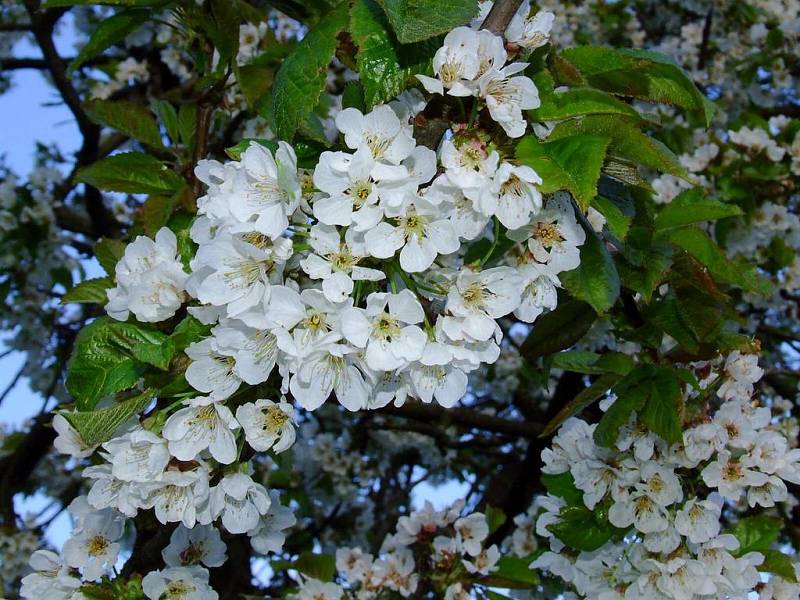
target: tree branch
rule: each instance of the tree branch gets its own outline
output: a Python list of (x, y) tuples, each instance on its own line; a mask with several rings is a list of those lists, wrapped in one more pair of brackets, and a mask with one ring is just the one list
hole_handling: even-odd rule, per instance
[(453, 424), (465, 427), (529, 438), (536, 438), (542, 430), (541, 425), (525, 421), (516, 421), (478, 412), (474, 409), (468, 408), (443, 408), (437, 405), (414, 402), (408, 402), (400, 407), (388, 406), (381, 409), (381, 413), (405, 418), (430, 424), (437, 421), (442, 426)]
[(522, 4), (522, 0), (496, 0), (488, 15), (480, 27), (501, 36), (504, 34), (506, 28), (517, 11)]

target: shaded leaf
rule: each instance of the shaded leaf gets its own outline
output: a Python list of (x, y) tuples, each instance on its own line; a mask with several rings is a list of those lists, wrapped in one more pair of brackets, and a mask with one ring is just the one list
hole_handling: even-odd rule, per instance
[(109, 277), (102, 277), (83, 281), (70, 289), (61, 297), (61, 304), (74, 303), (94, 303), (105, 304), (108, 300), (106, 293), (107, 289), (114, 287), (114, 281)]
[(149, 19), (151, 11), (139, 9), (120, 11), (103, 20), (98, 24), (87, 42), (81, 49), (77, 56), (68, 64), (67, 71), (75, 71), (88, 60), (100, 54), (108, 48), (122, 40)]
[(128, 152), (110, 156), (81, 169), (76, 173), (76, 180), (83, 182), (103, 190), (131, 193), (155, 194), (164, 193), (173, 193), (179, 190), (184, 184), (184, 180), (166, 165), (150, 155), (134, 152)]
[(589, 233), (585, 242), (580, 249), (581, 264), (576, 268), (559, 274), (562, 283), (572, 296), (588, 303), (599, 313), (605, 313), (615, 304), (620, 292), (620, 280), (614, 263), (603, 241), (596, 235)]
[(145, 144), (159, 148), (163, 147), (160, 131), (153, 115), (147, 107), (132, 102), (120, 100), (92, 100), (83, 104), (84, 110), (91, 120), (101, 125), (109, 127)]
[(561, 409), (548, 423), (539, 437), (547, 437), (557, 430), (561, 424), (571, 417), (576, 415), (594, 402), (605, 396), (609, 389), (621, 379), (622, 375), (615, 373), (607, 373), (597, 378), (589, 387), (583, 390), (565, 405)]
[(559, 304), (555, 310), (545, 314), (538, 318), (531, 332), (523, 343), (520, 352), (526, 360), (531, 361), (539, 357), (558, 352), (573, 345), (584, 336), (596, 319), (596, 314), (589, 304), (576, 300), (569, 300)]

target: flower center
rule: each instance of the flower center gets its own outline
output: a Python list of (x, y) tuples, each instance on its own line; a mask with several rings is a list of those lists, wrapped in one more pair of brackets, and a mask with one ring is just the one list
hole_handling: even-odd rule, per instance
[(338, 252), (332, 253), (327, 256), (327, 258), (331, 263), (333, 269), (337, 271), (350, 272), (355, 265), (359, 262), (360, 258), (353, 255), (352, 251), (346, 243), (341, 243)]
[(274, 405), (266, 407), (263, 411), (264, 420), (263, 421), (262, 430), (272, 433), (276, 433), (280, 431), (289, 418), (279, 407)]
[(424, 217), (415, 213), (412, 213), (405, 216), (400, 219), (400, 225), (405, 233), (406, 239), (415, 236), (419, 239), (423, 237), (429, 221)]
[(105, 536), (97, 535), (89, 539), (87, 546), (87, 552), (90, 556), (94, 556), (96, 557), (105, 554), (109, 546), (109, 541)]
[(565, 240), (565, 239), (561, 234), (561, 232), (557, 225), (553, 223), (545, 223), (541, 222), (537, 224), (534, 232), (534, 236), (540, 244), (546, 248), (550, 248)]
[(373, 324), (373, 335), (383, 340), (399, 335), (401, 330), (398, 321), (393, 317), (387, 313), (384, 313), (377, 317)]

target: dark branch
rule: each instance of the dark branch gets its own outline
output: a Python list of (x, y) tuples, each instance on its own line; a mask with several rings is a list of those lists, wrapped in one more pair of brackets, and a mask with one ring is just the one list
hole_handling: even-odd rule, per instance
[(414, 402), (409, 402), (401, 407), (388, 406), (380, 410), (382, 413), (414, 420), (430, 424), (437, 423), (443, 427), (451, 424), (493, 432), (507, 434), (529, 438), (536, 438), (542, 430), (541, 425), (524, 421), (516, 421), (478, 412), (474, 409), (468, 408), (451, 408), (445, 409), (437, 405)]
[(488, 30), (497, 35), (503, 35), (506, 28), (517, 11), (522, 4), (522, 0), (497, 0), (494, 4), (480, 28)]

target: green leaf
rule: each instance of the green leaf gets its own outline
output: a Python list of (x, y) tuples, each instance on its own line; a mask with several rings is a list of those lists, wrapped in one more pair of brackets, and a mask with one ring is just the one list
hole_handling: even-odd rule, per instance
[(562, 283), (574, 298), (585, 301), (591, 305), (598, 314), (605, 313), (615, 304), (620, 292), (620, 279), (613, 261), (603, 241), (592, 232), (588, 232), (586, 241), (580, 248), (581, 264), (573, 270), (564, 272), (559, 275)]
[(360, 81), (348, 81), (344, 87), (342, 95), (342, 108), (355, 108), (362, 112), (366, 111), (364, 96), (364, 88)]
[(655, 223), (655, 231), (662, 231), (700, 222), (709, 221), (743, 214), (742, 210), (735, 205), (704, 197), (704, 192), (702, 188), (693, 188), (682, 192), (663, 208), (656, 218)]
[(283, 62), (276, 76), (273, 87), (272, 110), (275, 133), (279, 139), (291, 140), (304, 119), (308, 117), (316, 107), (325, 85), (327, 68), (338, 45), (338, 36), (348, 24), (348, 3), (343, 1), (310, 30), (293, 51)]
[(764, 572), (769, 572), (777, 575), (789, 582), (794, 583), (798, 583), (796, 575), (795, 566), (791, 558), (787, 555), (777, 550), (771, 549), (761, 551), (764, 556), (764, 562), (758, 566), (758, 570)]
[(371, 109), (374, 105), (395, 98), (418, 73), (424, 73), (436, 48), (428, 44), (416, 44), (412, 46), (401, 46), (392, 31), (385, 14), (375, 0), (355, 0), (351, 11), (350, 30), (354, 42), (358, 47), (356, 58), (366, 109)]
[(91, 410), (102, 397), (134, 386), (146, 369), (146, 363), (166, 370), (174, 353), (174, 345), (166, 334), (131, 323), (119, 322), (106, 317), (100, 317), (82, 329), (77, 337), (74, 351), (67, 368), (66, 388), (76, 400), (79, 410)]
[(490, 535), (499, 529), (507, 520), (505, 513), (500, 509), (496, 508), (491, 505), (487, 504), (484, 511), (489, 528), (489, 533)]
[(233, 160), (241, 160), (242, 155), (252, 143), (256, 143), (265, 147), (272, 153), (276, 152), (278, 148), (278, 143), (272, 140), (269, 140), (257, 138), (245, 138), (241, 140), (234, 146), (225, 149), (225, 153)]
[(203, 324), (196, 318), (191, 316), (187, 316), (176, 326), (173, 332), (170, 336), (174, 345), (176, 353), (181, 352), (190, 345), (210, 335), (211, 326)]
[(581, 411), (606, 394), (610, 388), (620, 380), (622, 376), (616, 373), (607, 373), (597, 378), (589, 387), (583, 390), (565, 405), (561, 409), (548, 423), (539, 437), (547, 437), (557, 430), (559, 426), (569, 418), (580, 413)]
[(737, 286), (745, 290), (767, 296), (773, 292), (773, 285), (752, 266), (746, 263), (728, 259), (725, 254), (708, 235), (705, 231), (696, 227), (686, 227), (668, 231), (668, 237), (669, 241), (686, 251), (706, 267), (710, 271), (714, 278), (720, 282)]
[(69, 63), (67, 70), (71, 72), (77, 69), (88, 60), (100, 54), (108, 48), (122, 40), (149, 19), (152, 13), (148, 10), (134, 9), (119, 12), (101, 21), (96, 28), (87, 42), (81, 49), (77, 56)]
[(769, 549), (772, 544), (777, 541), (780, 532), (783, 526), (783, 521), (779, 518), (762, 515), (741, 518), (733, 527), (730, 532), (736, 537), (740, 544), (739, 548), (731, 553), (736, 557), (740, 557), (750, 552), (763, 552)]
[(558, 497), (564, 499), (567, 504), (573, 506), (583, 506), (583, 492), (576, 488), (573, 476), (569, 471), (557, 475), (542, 473), (540, 478), (548, 493)]
[(478, 0), (379, 0), (400, 42), (406, 44), (418, 42), (448, 32), (458, 26), (468, 24), (473, 17), (478, 13)]
[(121, 240), (109, 238), (102, 238), (96, 244), (94, 250), (95, 255), (100, 265), (109, 277), (114, 277), (115, 273), (115, 267), (117, 263), (122, 257), (126, 248), (126, 244)]
[[(687, 178), (687, 173), (671, 150), (661, 142), (643, 132), (639, 127), (640, 122), (629, 117), (618, 115), (590, 115), (559, 123), (549, 135), (548, 140), (570, 139), (574, 136), (600, 136), (609, 140), (608, 151), (609, 157), (617, 157), (683, 178)], [(617, 171), (615, 176), (620, 177)], [(609, 173), (614, 176), (615, 172)]]
[(107, 289), (114, 287), (114, 281), (109, 277), (91, 279), (81, 282), (67, 291), (61, 299), (61, 304), (74, 303), (94, 303), (105, 304), (108, 300), (106, 293)]
[(610, 199), (598, 194), (592, 201), (592, 206), (606, 218), (606, 226), (613, 236), (623, 241), (627, 235), (633, 216), (625, 214), (619, 206)]
[(180, 139), (180, 135), (178, 121), (178, 113), (172, 104), (164, 100), (151, 100), (151, 108), (160, 120), (166, 130), (168, 136), (173, 143), (178, 143)]
[(605, 137), (586, 135), (576, 135), (541, 144), (534, 136), (527, 136), (517, 145), (516, 156), (520, 162), (533, 168), (542, 179), (541, 191), (547, 193), (562, 190), (569, 190), (580, 205), (582, 210), (586, 210), (597, 193), (597, 184), (609, 139)]
[(643, 424), (651, 431), (655, 433), (670, 444), (678, 443), (682, 438), (682, 425), (679, 412), (682, 395), (679, 381), (673, 376), (663, 376), (658, 378), (658, 382), (654, 384), (654, 392), (650, 396), (639, 416)]
[(601, 374), (609, 372), (625, 375), (632, 369), (635, 364), (631, 356), (617, 352), (609, 352), (602, 354), (584, 350), (574, 350), (558, 353), (553, 356), (553, 367), (575, 372), (590, 374)]
[(92, 5), (123, 6), (139, 7), (140, 6), (156, 6), (166, 4), (166, 0), (47, 0), (42, 4), (41, 9), (60, 7)]
[(605, 519), (601, 518), (594, 512), (583, 506), (568, 506), (562, 508), (560, 512), (560, 522), (546, 526), (559, 540), (574, 549), (588, 552), (596, 550), (603, 546), (618, 530)]
[(626, 424), (631, 414), (636, 411), (643, 423), (650, 429), (671, 443), (681, 440), (681, 429), (679, 411), (679, 403), (681, 399), (681, 392), (678, 378), (674, 370), (668, 367), (661, 367), (645, 364), (636, 368), (623, 378), (613, 389), (617, 399), (602, 417), (594, 433), (595, 442), (601, 446), (612, 447), (617, 439), (620, 427)]
[(326, 554), (315, 554), (311, 552), (302, 552), (293, 564), (294, 568), (306, 575), (324, 582), (332, 581), (336, 571), (335, 564), (335, 559), (332, 555)]
[(496, 568), (489, 577), (481, 581), (482, 584), (494, 587), (512, 589), (528, 589), (532, 586), (538, 585), (540, 580), (537, 572), (528, 568), (532, 561), (532, 559), (508, 555), (500, 558), (497, 563)]
[(119, 100), (92, 100), (83, 104), (84, 110), (92, 121), (116, 130), (147, 145), (159, 148), (163, 147), (160, 131), (153, 115), (147, 107), (131, 102)]
[(180, 139), (187, 149), (192, 150), (194, 147), (197, 124), (197, 105), (190, 103), (180, 104), (178, 112), (178, 126)]
[(707, 126), (710, 122), (709, 108), (703, 95), (681, 68), (667, 57), (651, 51), (628, 49), (615, 49), (603, 47), (582, 46), (565, 50), (560, 54), (566, 61), (579, 70), (584, 79), (593, 87), (615, 94), (651, 102), (678, 106), (703, 117)]
[(271, 88), (274, 76), (274, 67), (271, 65), (253, 64), (238, 67), (237, 81), (248, 104), (253, 110), (258, 111), (261, 104), (262, 100)]
[(61, 413), (79, 433), (84, 442), (88, 445), (95, 445), (108, 441), (119, 428), (123, 424), (129, 419), (143, 410), (150, 404), (154, 397), (154, 391), (148, 390), (143, 393), (106, 408), (92, 411), (65, 412)]
[(220, 60), (216, 69), (223, 69), (236, 57), (239, 47), (239, 27), (242, 19), (235, 3), (230, 0), (210, 0), (210, 5), (213, 19), (204, 21), (205, 28), (219, 54)]
[(537, 121), (555, 121), (588, 114), (620, 114), (639, 119), (641, 115), (630, 105), (601, 90), (581, 87), (568, 88), (562, 91), (555, 91), (544, 95), (540, 86), (541, 106), (528, 112), (531, 119)]
[(146, 235), (153, 237), (158, 230), (166, 224), (170, 216), (177, 205), (178, 201), (178, 194), (169, 196), (163, 195), (151, 195), (143, 205), (139, 208), (138, 215), (144, 229)]
[(588, 331), (596, 319), (596, 313), (587, 303), (576, 300), (570, 300), (560, 303), (556, 309), (539, 317), (530, 333), (523, 343), (520, 352), (526, 360), (532, 361), (541, 356), (545, 356), (565, 349), (571, 346), (581, 339)]
[(166, 165), (150, 155), (136, 152), (130, 152), (110, 156), (81, 169), (76, 173), (76, 180), (83, 182), (103, 190), (131, 193), (155, 194), (164, 193), (176, 193), (185, 183), (183, 179)]

